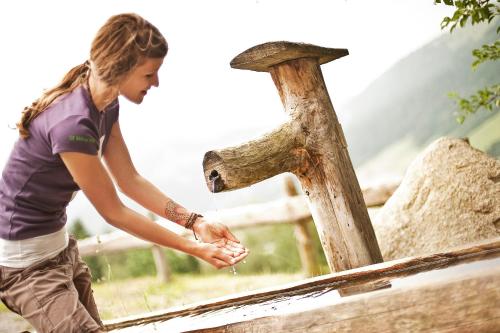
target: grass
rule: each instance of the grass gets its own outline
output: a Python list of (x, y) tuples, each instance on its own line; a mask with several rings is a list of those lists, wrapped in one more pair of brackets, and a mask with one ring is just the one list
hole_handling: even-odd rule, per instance
[(479, 126), (473, 129), (468, 135), (471, 145), (483, 151), (487, 150), (495, 143), (500, 141), (500, 112), (496, 112), (498, 113)]
[[(234, 275), (230, 272), (219, 271), (215, 274), (182, 274), (174, 275), (169, 283), (162, 283), (155, 277), (144, 277), (104, 282), (93, 284), (94, 296), (102, 319), (106, 320), (140, 314), (146, 314), (153, 311), (160, 310), (175, 306), (180, 306), (231, 294), (280, 285), (299, 280), (303, 278), (301, 274), (289, 274), (283, 273), (251, 275)], [(8, 309), (0, 301), (0, 322), (2, 322), (2, 328), (11, 328), (15, 331), (29, 330), (30, 326), (19, 316), (10, 314)]]
[(99, 283), (93, 285), (96, 302), (103, 320), (150, 312), (175, 306), (185, 305), (209, 299), (236, 293), (249, 291), (261, 288), (279, 285), (302, 279), (301, 274), (287, 274), (283, 273), (275, 274), (249, 275), (234, 275), (229, 272), (221, 272), (216, 274), (204, 275), (194, 275), (188, 274), (174, 275), (169, 283), (162, 283), (154, 277), (147, 277)]

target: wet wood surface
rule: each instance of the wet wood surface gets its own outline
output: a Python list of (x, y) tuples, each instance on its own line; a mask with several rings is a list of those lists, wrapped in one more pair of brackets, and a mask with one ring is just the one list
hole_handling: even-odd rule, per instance
[(436, 333), (443, 332), (500, 332), (500, 265), (492, 268), (471, 273), (464, 276), (459, 275), (451, 280), (436, 283), (428, 282), (424, 284), (402, 289), (396, 288), (352, 298), (348, 301), (323, 308), (279, 316), (268, 317), (211, 328), (190, 331), (188, 332), (209, 333), (291, 332), (323, 333), (330, 332), (340, 333), (345, 332), (431, 332)]
[[(366, 314), (366, 322), (373, 322), (371, 331), (384, 332), (384, 330), (373, 330), (375, 324), (386, 325), (383, 321), (377, 322), (378, 317), (403, 323), (416, 319), (415, 331), (425, 331), (424, 322), (431, 312), (435, 317), (440, 317), (442, 312), (450, 323), (456, 322), (457, 318), (461, 320), (461, 325), (470, 325), (475, 329), (482, 329), (492, 323), (497, 323), (500, 306), (500, 262), (495, 258), (500, 258), (500, 238), (449, 251), (421, 257), (403, 259), (318, 277), (282, 286), (224, 297), (147, 316), (116, 320), (107, 324), (108, 330), (116, 330), (172, 320), (180, 318), (194, 318), (229, 308), (245, 310), (246, 307), (262, 304), (271, 304), (285, 298), (300, 300), (304, 295), (319, 294), (344, 288), (360, 286), (367, 283), (380, 283), (418, 277), (418, 273), (438, 272), (433, 277), (439, 276), (449, 268), (476, 262), (485, 263), (489, 260), (496, 260), (493, 267), (480, 271), (471, 271), (471, 275), (453, 274), (449, 280), (442, 280), (437, 285), (427, 279), (426, 283), (419, 283), (417, 278), (414, 284), (403, 287), (394, 287), (343, 298), (336, 304), (318, 308), (313, 311), (306, 307), (295, 313), (287, 314), (290, 321), (313, 329), (317, 320), (321, 319), (319, 327), (337, 329), (358, 328), (364, 320), (359, 319)], [(280, 331), (283, 317), (275, 318), (267, 315), (247, 321), (243, 320), (234, 323), (232, 315), (222, 318), (227, 323), (222, 326), (209, 328), (216, 332), (236, 332), (241, 332), (242, 327), (250, 330), (253, 325), (261, 330), (252, 330), (256, 332), (267, 332), (264, 327), (268, 325), (272, 328), (269, 332), (285, 332), (284, 328)], [(469, 312), (483, 318), (475, 322), (468, 321)], [(338, 326), (346, 320), (353, 321), (347, 327)], [(385, 303), (392, 304), (388, 309), (387, 314), (382, 310)], [(441, 321), (442, 332), (446, 332), (446, 325)], [(386, 332), (395, 332), (393, 327), (387, 327)], [(185, 326), (181, 331), (188, 331), (190, 326)], [(437, 292), (442, 289), (446, 289), (442, 295)], [(345, 304), (352, 303), (352, 310)], [(319, 318), (314, 317), (314, 313), (319, 313)], [(457, 313), (461, 315), (453, 317), (452, 313)], [(426, 308), (427, 302), (432, 308)], [(349, 317), (349, 313), (358, 315)], [(425, 309), (433, 309), (425, 313)], [(302, 315), (303, 311), (309, 315)], [(394, 313), (393, 320), (390, 314)], [(373, 308), (372, 312), (367, 310)], [(402, 311), (407, 308), (407, 312)]]

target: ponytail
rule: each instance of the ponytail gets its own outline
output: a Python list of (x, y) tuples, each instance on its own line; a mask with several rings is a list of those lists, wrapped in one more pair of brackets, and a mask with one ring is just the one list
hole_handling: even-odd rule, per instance
[(25, 107), (20, 120), (16, 125), (20, 135), (24, 139), (29, 137), (29, 129), (30, 123), (52, 103), (56, 99), (62, 95), (73, 91), (76, 87), (84, 82), (87, 77), (90, 66), (89, 65), (89, 61), (85, 61), (84, 63), (74, 67), (66, 74), (58, 85), (48, 90), (43, 92), (42, 96), (36, 100), (29, 106)]
[[(134, 13), (113, 15), (99, 30), (91, 45), (90, 58), (93, 73), (108, 86), (115, 86), (145, 58), (162, 58), (167, 54), (168, 48), (167, 41), (157, 28), (145, 19)], [(24, 109), (21, 119), (17, 125), (21, 138), (29, 138), (29, 126), (32, 120), (42, 112), (56, 99), (62, 95), (71, 92), (79, 85), (85, 82), (90, 72), (90, 61), (86, 62), (71, 69), (57, 86), (43, 93), (41, 97)]]

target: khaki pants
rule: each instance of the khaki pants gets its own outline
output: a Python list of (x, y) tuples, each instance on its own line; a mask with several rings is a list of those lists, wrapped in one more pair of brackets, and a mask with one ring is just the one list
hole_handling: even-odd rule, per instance
[(62, 332), (68, 333), (73, 332), (98, 332), (102, 331), (102, 325), (92, 293), (90, 271), (79, 255), (76, 240), (71, 236), (68, 247), (60, 253), (56, 257), (28, 267), (19, 269), (0, 266), (0, 298), (9, 309), (25, 318), (39, 333), (49, 332), (53, 333)]

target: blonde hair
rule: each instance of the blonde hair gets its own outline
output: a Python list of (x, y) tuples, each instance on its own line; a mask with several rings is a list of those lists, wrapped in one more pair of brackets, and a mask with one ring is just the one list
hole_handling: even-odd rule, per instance
[(90, 60), (71, 69), (56, 86), (43, 92), (42, 96), (33, 102), (31, 106), (25, 107), (21, 119), (16, 125), (22, 138), (29, 137), (29, 124), (56, 99), (61, 96), (72, 91), (87, 80), (91, 66), (97, 76), (109, 86), (114, 86), (146, 58), (162, 58), (167, 54), (168, 45), (165, 39), (156, 27), (137, 14), (130, 13), (111, 16), (99, 30), (92, 43), (90, 53)]

